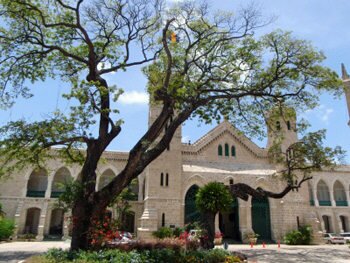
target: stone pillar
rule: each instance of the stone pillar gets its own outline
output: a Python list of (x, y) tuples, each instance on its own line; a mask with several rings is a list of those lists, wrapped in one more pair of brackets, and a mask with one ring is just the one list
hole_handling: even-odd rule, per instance
[(48, 205), (48, 201), (46, 200), (45, 200), (41, 210), (40, 213), (39, 223), (38, 230), (38, 234), (36, 238), (36, 240), (40, 241), (43, 240), (44, 236), (44, 230), (46, 221), (46, 217)]
[(346, 190), (345, 191), (346, 195), (347, 205), (350, 206), (350, 194), (348, 189)]
[(319, 207), (319, 203), (317, 195), (317, 186), (316, 186), (314, 187), (313, 188), (313, 195), (314, 199), (315, 207)]
[[(25, 224), (25, 215), (22, 213), (26, 211), (22, 211), (23, 209), (24, 200), (23, 199), (19, 201), (17, 206), (14, 219), (15, 223), (15, 229), (13, 233), (15, 233), (13, 237), (14, 240), (16, 240), (18, 235), (23, 233), (22, 232)], [(22, 217), (22, 221), (21, 219)], [(24, 221), (23, 219), (24, 217)]]
[(242, 239), (242, 241), (244, 241), (244, 237), (247, 232), (253, 232), (252, 227), (251, 208), (251, 197), (249, 197), (248, 201), (243, 201), (245, 200), (238, 199), (239, 211), (239, 226), (240, 232)]
[(218, 212), (215, 216), (215, 232), (220, 232), (219, 223), (219, 214)]
[(63, 224), (63, 233), (62, 240), (65, 240), (69, 238), (69, 227), (71, 223), (71, 211), (64, 213)]
[(323, 229), (324, 227), (323, 219), (322, 222), (319, 221), (315, 213), (313, 212), (308, 214), (307, 214), (305, 218), (305, 222), (306, 224), (311, 226), (313, 230), (312, 236), (313, 234), (312, 244), (323, 244), (324, 242), (323, 237), (323, 233), (321, 229), (321, 224)]
[(144, 240), (150, 240), (154, 239), (152, 236), (152, 232), (156, 231), (158, 227), (158, 214), (157, 209), (151, 208), (145, 208), (145, 209), (140, 219), (141, 221), (141, 227), (138, 228), (138, 238)]
[(330, 188), (330, 194), (329, 192), (331, 203), (331, 204), (334, 208), (336, 205), (336, 203), (334, 199), (334, 189), (333, 185), (335, 184), (332, 184)]
[(52, 185), (55, 173), (53, 170), (48, 176), (48, 183), (47, 188), (45, 194), (45, 198), (49, 198), (51, 197), (51, 193)]
[(338, 223), (338, 227), (339, 231), (336, 230), (338, 229), (335, 229), (337, 233), (340, 232), (338, 233), (343, 233), (344, 231), (341, 220), (339, 215), (335, 214), (335, 219), (337, 222)]

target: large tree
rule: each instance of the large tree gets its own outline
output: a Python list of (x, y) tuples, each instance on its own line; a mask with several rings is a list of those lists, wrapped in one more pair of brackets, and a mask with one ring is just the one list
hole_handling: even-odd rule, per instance
[[(307, 42), (293, 38), (291, 34), (279, 31), (268, 34), (258, 39), (253, 37), (253, 31), (264, 24), (255, 9), (250, 6), (234, 15), (228, 12), (211, 13), (209, 5), (184, 2), (165, 10), (161, 1), (139, 0), (77, 0), (0, 0), (0, 57), (0, 87), (2, 107), (10, 107), (17, 96), (31, 96), (29, 82), (35, 83), (51, 77), (70, 83), (70, 93), (63, 95), (74, 102), (70, 112), (55, 111), (50, 118), (29, 123), (25, 120), (13, 121), (1, 128), (0, 154), (2, 163), (2, 176), (29, 165), (43, 167), (48, 159), (59, 157), (68, 162), (78, 163), (82, 165), (79, 191), (73, 204), (72, 216), (78, 224), (73, 224), (72, 249), (89, 249), (88, 230), (91, 225), (90, 218), (98, 217), (123, 189), (166, 149), (176, 130), (190, 116), (198, 116), (204, 121), (218, 120), (223, 116), (249, 135), (255, 136), (263, 134), (266, 113), (276, 106), (287, 105), (301, 110), (314, 107), (317, 97), (315, 91), (339, 91), (340, 83), (336, 73), (320, 65), (325, 57)], [(122, 122), (118, 117), (118, 110), (111, 107), (113, 98), (118, 100), (121, 90), (107, 82), (106, 74), (146, 64), (144, 71), (149, 81), (148, 90), (153, 104), (157, 104), (161, 109), (159, 115), (144, 134), (131, 149), (124, 169), (108, 184), (96, 192), (96, 168), (106, 147), (121, 133)], [(236, 195), (255, 192), (244, 185), (239, 185)], [(174, 38), (175, 33), (178, 41), (169, 41), (169, 37)], [(52, 152), (52, 146), (61, 146)], [(329, 151), (326, 159), (335, 152)]]

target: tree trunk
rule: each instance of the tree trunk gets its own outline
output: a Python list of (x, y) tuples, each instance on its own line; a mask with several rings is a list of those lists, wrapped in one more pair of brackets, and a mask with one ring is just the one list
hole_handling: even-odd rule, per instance
[(72, 211), (72, 219), (73, 227), (72, 231), (71, 250), (73, 251), (81, 249), (81, 250), (85, 250), (89, 249), (90, 245), (88, 233), (90, 228), (90, 224), (91, 224), (90, 220), (92, 216), (92, 209), (90, 209), (91, 205), (89, 204), (88, 200), (80, 199), (82, 200), (77, 201)]
[(202, 247), (205, 249), (210, 249), (214, 248), (215, 229), (215, 213), (208, 212), (204, 214), (205, 218), (205, 222), (204, 223), (205, 227), (204, 227), (207, 231), (207, 238), (205, 238), (202, 242)]

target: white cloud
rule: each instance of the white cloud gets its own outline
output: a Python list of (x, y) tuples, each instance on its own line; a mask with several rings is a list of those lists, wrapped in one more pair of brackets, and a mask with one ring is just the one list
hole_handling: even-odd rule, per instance
[(331, 116), (333, 114), (334, 110), (334, 109), (321, 104), (320, 106), (312, 110), (306, 110), (302, 115), (301, 113), (301, 117), (308, 119), (316, 118), (320, 121), (325, 125), (329, 125)]
[(133, 91), (129, 91), (131, 92), (125, 92), (121, 95), (120, 96), (118, 101), (123, 104), (129, 104), (127, 105), (134, 104), (148, 104), (149, 100), (149, 95), (145, 92)]
[(182, 140), (181, 138), (182, 143), (189, 143), (190, 141), (190, 137), (187, 135), (182, 136)]

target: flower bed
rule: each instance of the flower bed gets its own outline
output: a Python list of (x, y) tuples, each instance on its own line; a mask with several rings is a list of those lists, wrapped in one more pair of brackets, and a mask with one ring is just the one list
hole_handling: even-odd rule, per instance
[(124, 251), (117, 249), (112, 249), (96, 251), (90, 251), (70, 252), (59, 249), (51, 249), (46, 254), (39, 256), (35, 256), (25, 261), (28, 263), (55, 263), (76, 262), (83, 263), (94, 262), (105, 263), (109, 262), (138, 263), (159, 263), (163, 262), (172, 263), (191, 263), (195, 262), (208, 263), (221, 263), (242, 262), (247, 258), (243, 255), (238, 253), (233, 253), (220, 249), (207, 250), (185, 251), (186, 250), (177, 251), (167, 248), (161, 249), (151, 249)]

